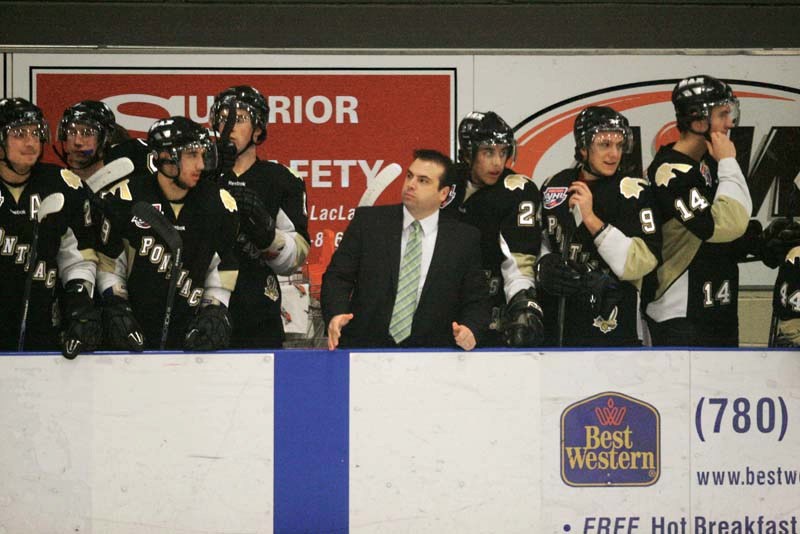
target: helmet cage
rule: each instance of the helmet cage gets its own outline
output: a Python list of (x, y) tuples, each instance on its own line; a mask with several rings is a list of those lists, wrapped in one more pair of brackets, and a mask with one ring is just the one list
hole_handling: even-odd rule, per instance
[[(605, 133), (619, 133), (623, 138), (622, 153), (629, 154), (633, 151), (634, 141), (634, 137), (630, 127), (617, 120), (609, 121), (603, 124), (595, 125), (589, 128), (582, 133), (577, 148), (589, 150), (594, 142), (598, 134)], [(612, 124), (615, 122), (619, 124)]]
[(676, 112), (676, 117), (680, 125), (684, 126), (684, 129), (689, 130), (692, 122), (700, 120), (708, 120), (710, 125), (711, 116), (714, 108), (722, 106), (730, 106), (730, 113), (734, 126), (738, 126), (740, 118), (740, 106), (738, 98), (734, 96), (718, 100), (707, 102), (696, 102), (686, 106), (685, 110), (681, 112)]
[[(218, 157), (216, 145), (209, 136), (204, 139), (188, 143), (184, 145), (169, 147), (155, 154), (154, 161), (157, 168), (160, 173), (169, 178), (176, 180), (180, 177), (181, 169), (181, 160), (184, 152), (188, 152), (203, 151), (203, 161), (206, 171), (217, 168)], [(168, 165), (175, 166), (177, 171), (174, 175), (165, 171)], [(164, 158), (159, 155), (165, 151), (170, 157)]]
[(41, 143), (49, 143), (50, 137), (49, 125), (43, 120), (37, 117), (34, 112), (25, 112), (25, 116), (11, 122), (0, 128), (0, 143), (4, 144), (9, 137), (14, 137), (12, 130), (18, 129), (27, 126), (36, 126), (35, 135)]

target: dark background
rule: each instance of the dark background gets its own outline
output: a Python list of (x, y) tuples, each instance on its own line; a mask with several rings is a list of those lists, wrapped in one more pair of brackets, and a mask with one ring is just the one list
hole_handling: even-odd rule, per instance
[(77, 2), (54, 1), (0, 2), (0, 49), (7, 50), (17, 45), (115, 47), (237, 47), (257, 49), (340, 49), (375, 48), (397, 51), (419, 49), (512, 50), (589, 48), (594, 49), (713, 49), (791, 48), (800, 46), (800, 1), (692, 0), (661, 2), (650, 0), (628, 2), (560, 0), (527, 2), (441, 1), (421, 4), (406, 1), (358, 2), (341, 0), (280, 2), (253, 2), (210, 0), (199, 2), (160, 2), (143, 0), (122, 2), (90, 1)]

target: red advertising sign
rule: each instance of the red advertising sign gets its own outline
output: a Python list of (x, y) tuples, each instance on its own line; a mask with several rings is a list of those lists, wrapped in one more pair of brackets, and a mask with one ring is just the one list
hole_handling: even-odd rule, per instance
[[(455, 115), (455, 69), (356, 69), (348, 70), (290, 69), (238, 72), (220, 69), (183, 71), (176, 69), (157, 71), (141, 69), (43, 68), (33, 68), (32, 94), (54, 129), (64, 109), (82, 99), (104, 100), (114, 111), (119, 123), (137, 137), (144, 137), (150, 125), (157, 119), (173, 115), (183, 115), (205, 124), (214, 95), (227, 87), (245, 84), (255, 86), (269, 99), (270, 115), (267, 141), (258, 148), (259, 158), (276, 160), (295, 169), (305, 180), (308, 198), (309, 229), (312, 247), (308, 263), (318, 263), (326, 230), (332, 230), (334, 237), (341, 235), (359, 202), (363, 204), (383, 204), (399, 202), (402, 174), (415, 148), (431, 148), (450, 153)], [(55, 155), (49, 150), (46, 159), (56, 161)]]

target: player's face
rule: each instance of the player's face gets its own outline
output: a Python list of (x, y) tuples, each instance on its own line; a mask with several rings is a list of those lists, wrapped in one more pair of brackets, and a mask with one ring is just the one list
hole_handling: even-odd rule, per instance
[(402, 190), (402, 201), (406, 208), (418, 219), (424, 218), (438, 210), (442, 203), (446, 198), (450, 187), (439, 189), (439, 183), (445, 172), (445, 167), (435, 162), (416, 159), (409, 165)]
[[(588, 160), (590, 168), (604, 176), (613, 176), (616, 172), (619, 166), (622, 156), (624, 148), (624, 136), (618, 132), (598, 132), (594, 137), (588, 153)], [(582, 153), (587, 151), (583, 148)]]
[(10, 128), (6, 137), (5, 149), (7, 154), (7, 158), (18, 172), (27, 173), (36, 163), (41, 155), (42, 145), (39, 126), (35, 123)]
[(192, 148), (181, 151), (179, 182), (188, 190), (196, 186), (200, 179), (201, 173), (205, 168), (205, 164), (204, 160), (205, 150), (200, 148)]
[[(261, 128), (254, 128), (251, 116), (249, 112), (243, 109), (236, 109), (236, 121), (230, 135), (230, 139), (234, 144), (238, 152), (242, 152), (255, 137), (261, 132)], [(223, 109), (220, 113), (221, 120), (219, 122), (221, 128), (223, 128), (228, 116), (228, 109)]]
[(494, 185), (500, 177), (510, 156), (510, 149), (509, 145), (503, 144), (497, 145), (479, 145), (473, 158), (471, 169), (472, 181), (477, 185)]
[(99, 131), (91, 125), (84, 123), (72, 123), (66, 129), (66, 139), (64, 142), (64, 149), (67, 159), (67, 163), (70, 168), (84, 168), (89, 164), (98, 149), (99, 135)]
[(734, 127), (735, 119), (732, 106), (728, 103), (712, 108), (710, 116), (710, 129), (712, 133), (717, 132), (727, 135), (730, 129)]

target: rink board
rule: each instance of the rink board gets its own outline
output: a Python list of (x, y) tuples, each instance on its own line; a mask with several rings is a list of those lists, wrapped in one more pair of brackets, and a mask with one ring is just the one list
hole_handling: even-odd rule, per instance
[(777, 351), (641, 351), (479, 352), (370, 352), (280, 351), (274, 354), (101, 354), (68, 361), (57, 355), (0, 356), (0, 426), (4, 431), (0, 454), (0, 533), (33, 532), (134, 533), (335, 532), (601, 532), (602, 524), (617, 524), (620, 532), (709, 532), (711, 521), (733, 528), (791, 529), (797, 515), (800, 388), (800, 359), (797, 352)]

